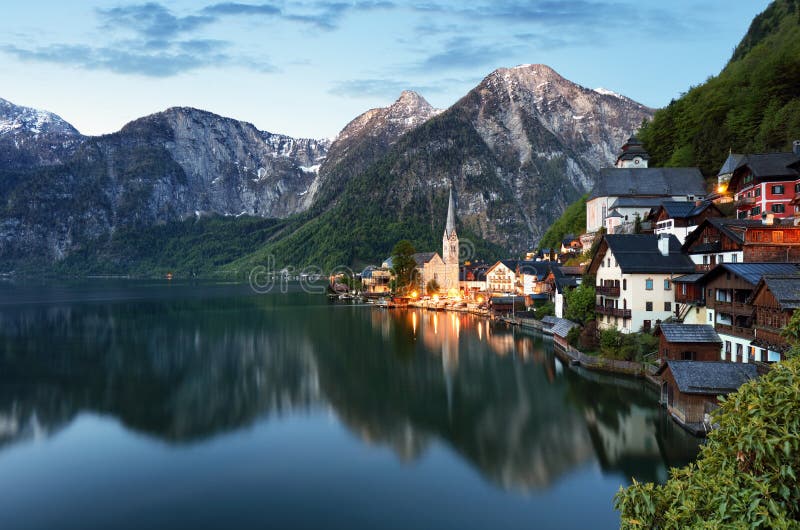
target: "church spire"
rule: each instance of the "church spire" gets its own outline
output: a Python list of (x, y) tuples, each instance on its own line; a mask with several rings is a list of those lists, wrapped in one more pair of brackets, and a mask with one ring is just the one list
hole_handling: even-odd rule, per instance
[(455, 208), (453, 196), (451, 186), (449, 194), (449, 201), (447, 217), (445, 232), (445, 236), (448, 237), (455, 232)]

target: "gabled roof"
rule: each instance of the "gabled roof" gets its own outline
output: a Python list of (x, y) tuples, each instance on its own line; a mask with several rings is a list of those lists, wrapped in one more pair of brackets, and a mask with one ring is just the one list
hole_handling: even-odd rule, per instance
[(599, 197), (614, 196), (624, 197), (637, 196), (665, 197), (669, 196), (692, 195), (704, 196), (706, 192), (703, 176), (698, 168), (603, 168), (588, 200)]
[(742, 154), (730, 153), (727, 159), (726, 159), (718, 173), (718, 175), (725, 175), (733, 173), (735, 169), (741, 166), (742, 163), (746, 156), (747, 155)]
[(705, 283), (725, 272), (729, 272), (741, 278), (748, 283), (754, 286), (758, 284), (762, 277), (766, 275), (785, 275), (800, 274), (800, 264), (794, 263), (778, 263), (771, 262), (767, 263), (723, 263), (719, 264), (713, 269), (706, 273), (701, 281)]
[(610, 203), (609, 208), (656, 208), (660, 206), (665, 199), (662, 197), (619, 197)]
[(520, 260), (512, 260), (507, 259), (503, 260), (500, 260), (492, 265), (492, 266), (488, 268), (486, 272), (487, 274), (492, 271), (500, 264), (502, 264), (513, 272), (517, 273), (516, 272), (517, 266)]
[(743, 167), (747, 167), (755, 177), (762, 177), (785, 176), (794, 177), (798, 176), (798, 171), (790, 166), (796, 163), (800, 158), (792, 152), (776, 153), (750, 154), (744, 156), (737, 169)]
[(663, 373), (665, 366), (669, 368), (680, 392), (686, 394), (698, 394), (713, 395), (726, 394), (736, 391), (743, 384), (758, 377), (757, 370), (755, 364), (718, 361), (687, 361), (669, 360), (659, 369), (658, 373)]
[(673, 278), (672, 281), (674, 283), (697, 283), (704, 275), (704, 273), (691, 273), (693, 274), (688, 274), (681, 276)]
[(796, 309), (800, 308), (800, 267), (797, 274), (776, 275), (766, 275), (762, 277), (753, 293), (749, 302), (752, 303), (762, 289), (767, 288), (776, 300), (781, 309)]
[(566, 277), (557, 277), (555, 281), (556, 289), (558, 293), (563, 293), (565, 288), (571, 287), (575, 287), (579, 286), (577, 277), (568, 276)]
[[(746, 229), (751, 228), (764, 226), (762, 222), (758, 220), (744, 219), (718, 218), (707, 218), (692, 232), (688, 235), (684, 243), (683, 248), (687, 250), (697, 239), (701, 237), (706, 227), (711, 226), (730, 239), (735, 243), (740, 244), (744, 244), (744, 233)], [(717, 246), (713, 246), (706, 249), (696, 247), (695, 252), (713, 252), (717, 250)], [(715, 243), (707, 243), (711, 246)]]
[(674, 235), (668, 235), (668, 255), (662, 255), (658, 247), (659, 236), (654, 234), (612, 234), (605, 235), (597, 252), (590, 265), (590, 271), (596, 271), (599, 265), (599, 260), (605, 259), (604, 244), (613, 254), (616, 261), (623, 273), (671, 273), (678, 274), (691, 273), (695, 271), (695, 265), (687, 255), (681, 253), (681, 244)]
[(424, 264), (432, 260), (434, 256), (438, 256), (438, 252), (426, 252), (422, 253), (414, 253), (413, 257), (418, 267), (424, 266)]
[(573, 328), (578, 326), (578, 324), (567, 319), (559, 318), (552, 326), (551, 330), (554, 335), (562, 338), (566, 338), (569, 331)]
[(518, 262), (517, 271), (520, 274), (527, 274), (534, 275), (541, 279), (547, 276), (552, 271), (555, 276), (561, 276), (561, 272), (559, 264), (560, 263), (548, 261), (540, 261), (524, 260)]
[(545, 315), (541, 320), (542, 323), (546, 325), (551, 326), (556, 323), (559, 319), (557, 317), (550, 315)]
[(675, 343), (717, 343), (721, 345), (722, 341), (712, 326), (708, 325), (696, 324), (661, 323), (658, 329), (658, 333), (662, 334), (668, 342)]
[(712, 201), (702, 201), (698, 204), (690, 201), (663, 201), (660, 208), (663, 208), (667, 214), (669, 218), (676, 219), (688, 219), (698, 215), (713, 205)]

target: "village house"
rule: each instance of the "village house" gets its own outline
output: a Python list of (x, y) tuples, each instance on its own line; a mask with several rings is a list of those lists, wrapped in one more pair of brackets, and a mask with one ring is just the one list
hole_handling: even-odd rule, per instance
[(517, 270), (518, 260), (500, 260), (490, 267), (486, 272), (486, 286), (485, 290), (490, 293), (504, 295), (512, 295), (517, 293), (518, 287)]
[(609, 228), (606, 221), (611, 214), (615, 216), (611, 229), (615, 231), (617, 226), (628, 224), (632, 226), (637, 217), (642, 220), (665, 200), (694, 202), (705, 198), (706, 190), (703, 177), (698, 168), (651, 168), (647, 166), (649, 157), (635, 137), (631, 137), (619, 153), (615, 167), (602, 169), (598, 179), (587, 201), (587, 233), (597, 232), (602, 227)]
[(663, 323), (656, 329), (656, 334), (659, 338), (659, 357), (661, 363), (671, 360), (716, 361), (720, 359), (720, 353), (722, 341), (712, 326), (700, 324)]
[(800, 264), (784, 263), (724, 263), (705, 274), (701, 281), (705, 290), (706, 324), (713, 325), (723, 342), (720, 359), (735, 362), (746, 363), (750, 361), (770, 361), (768, 351), (762, 348), (751, 347), (755, 338), (754, 328), (755, 310), (750, 298), (763, 275), (785, 275), (800, 274)]
[(654, 226), (654, 233), (658, 235), (663, 234), (673, 234), (683, 244), (689, 234), (694, 231), (703, 220), (710, 217), (723, 217), (722, 213), (714, 203), (706, 200), (692, 203), (687, 201), (663, 201), (660, 206), (651, 213), (649, 217)]
[(362, 289), (369, 294), (376, 294), (389, 293), (391, 289), (391, 281), (393, 276), (390, 268), (386, 267), (367, 266), (361, 273)]
[(655, 374), (661, 381), (661, 403), (665, 405), (671, 416), (683, 427), (698, 434), (704, 434), (710, 427), (706, 416), (718, 406), (718, 396), (735, 392), (743, 384), (758, 377), (757, 368), (753, 365), (714, 361), (666, 360)]
[(583, 248), (580, 237), (577, 237), (571, 234), (566, 234), (562, 239), (560, 250), (560, 254), (569, 254), (573, 255), (581, 253)]
[(460, 267), (459, 280), (459, 288), (468, 298), (474, 298), (477, 294), (486, 290), (486, 273), (490, 265), (480, 262), (473, 262), (467, 261)]
[(694, 272), (694, 266), (689, 258), (680, 252), (680, 244), (675, 236), (658, 236), (651, 234), (629, 234), (625, 235), (605, 235), (599, 245), (598, 250), (589, 266), (588, 273), (596, 277), (596, 310), (598, 327), (602, 329), (615, 328), (624, 333), (651, 329), (662, 320), (672, 317), (674, 299), (673, 279), (677, 276)]
[(705, 308), (705, 293), (702, 282), (703, 273), (691, 273), (674, 278), (673, 283), (675, 286), (675, 315), (678, 320), (687, 324), (707, 324), (707, 318)]
[(789, 275), (766, 275), (762, 277), (754, 290), (750, 302), (755, 309), (754, 337), (751, 348), (751, 354), (755, 359), (757, 350), (760, 354), (760, 359), (770, 362), (782, 360), (790, 346), (781, 333), (786, 327), (795, 310), (800, 309), (800, 275), (796, 274)]
[(561, 275), (560, 265), (558, 262), (538, 261), (526, 261), (519, 261), (517, 265), (517, 277), (521, 279), (522, 294), (527, 295), (543, 295), (543, 299), (548, 300), (552, 299), (553, 294), (555, 287), (555, 278)]
[[(791, 217), (800, 212), (800, 206), (792, 202), (800, 192), (800, 141), (794, 141), (793, 152), (735, 155), (731, 154), (721, 170), (718, 179), (721, 188), (727, 188), (727, 192), (733, 195), (738, 219), (759, 219), (768, 215), (778, 218)], [(723, 185), (722, 174), (727, 176), (729, 170), (731, 175)]]

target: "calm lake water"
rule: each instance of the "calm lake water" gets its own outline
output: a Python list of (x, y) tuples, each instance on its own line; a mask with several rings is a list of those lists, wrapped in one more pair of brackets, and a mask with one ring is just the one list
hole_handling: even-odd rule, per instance
[(656, 404), (656, 396), (640, 381), (582, 372), (553, 358), (551, 341), (466, 315), (376, 309), (366, 306), (329, 305), (323, 296), (299, 293), (255, 295), (248, 286), (210, 283), (107, 281), (77, 284), (12, 284), (0, 281), (0, 523), (3, 529), (172, 528), (616, 528), (619, 519), (612, 502), (615, 491), (631, 479), (664, 481), (669, 467), (683, 465), (697, 456), (698, 442), (673, 424)]

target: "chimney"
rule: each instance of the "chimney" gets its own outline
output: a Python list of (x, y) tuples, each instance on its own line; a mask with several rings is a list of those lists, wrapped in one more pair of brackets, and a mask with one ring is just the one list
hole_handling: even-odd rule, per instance
[(793, 143), (793, 152), (796, 156), (800, 156), (800, 140), (795, 140)]
[(669, 256), (669, 243), (670, 239), (668, 234), (660, 234), (658, 241), (658, 249), (662, 256)]

